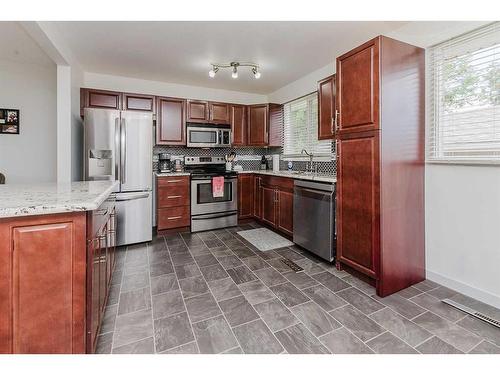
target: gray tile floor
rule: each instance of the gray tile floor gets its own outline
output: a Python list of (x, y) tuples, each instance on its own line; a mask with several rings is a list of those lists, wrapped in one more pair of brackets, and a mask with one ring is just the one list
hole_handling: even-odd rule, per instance
[[(441, 298), (450, 298), (500, 320), (500, 310), (476, 301), (430, 281), (426, 281), (383, 299), (376, 296), (373, 287), (294, 246), (265, 252), (261, 252), (237, 234), (239, 230), (258, 228), (259, 224), (248, 224), (241, 227), (194, 234), (187, 233), (156, 237), (152, 243), (131, 246), (117, 250), (117, 263), (104, 320), (98, 342), (98, 353), (323, 353), (500, 353), (500, 329), (472, 318), (440, 302)], [(291, 259), (305, 269), (295, 274), (279, 260), (283, 257)]]

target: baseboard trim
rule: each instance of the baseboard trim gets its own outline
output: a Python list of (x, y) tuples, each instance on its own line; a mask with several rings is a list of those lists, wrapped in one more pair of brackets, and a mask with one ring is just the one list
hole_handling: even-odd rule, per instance
[(500, 309), (500, 296), (493, 294), (483, 290), (479, 289), (442, 275), (428, 270), (426, 270), (426, 278), (458, 292), (482, 302)]

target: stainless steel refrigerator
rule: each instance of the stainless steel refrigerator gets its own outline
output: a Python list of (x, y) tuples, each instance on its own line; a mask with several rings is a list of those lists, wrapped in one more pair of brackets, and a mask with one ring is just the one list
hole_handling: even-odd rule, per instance
[(116, 180), (120, 182), (116, 192), (117, 238), (117, 246), (148, 241), (152, 240), (152, 171), (153, 119), (151, 113), (145, 112), (85, 108), (84, 113), (84, 168), (85, 180)]

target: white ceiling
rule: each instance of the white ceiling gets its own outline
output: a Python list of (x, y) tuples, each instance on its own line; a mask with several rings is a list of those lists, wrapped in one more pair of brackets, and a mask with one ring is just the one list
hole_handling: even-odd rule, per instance
[(0, 22), (0, 52), (1, 50), (0, 59), (26, 63), (37, 64), (47, 66), (54, 66), (54, 63), (41, 48), (25, 31), (18, 22)]
[[(77, 59), (85, 71), (176, 83), (262, 94), (268, 94), (305, 75), (334, 61), (335, 57), (356, 45), (382, 33), (387, 33), (403, 26), (407, 22), (56, 22), (57, 26)], [(254, 79), (248, 68), (240, 68), (238, 79), (232, 79), (229, 71), (220, 71), (214, 79), (207, 77), (211, 62), (229, 62), (234, 60), (255, 62), (261, 66), (262, 76), (259, 80)]]

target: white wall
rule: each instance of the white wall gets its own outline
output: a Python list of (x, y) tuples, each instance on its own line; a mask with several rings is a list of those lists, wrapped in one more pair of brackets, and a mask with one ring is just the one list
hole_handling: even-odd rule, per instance
[(238, 103), (243, 104), (252, 104), (265, 103), (269, 100), (266, 95), (247, 93), (236, 91), (225, 90), (162, 82), (110, 75), (85, 72), (83, 82), (85, 87), (103, 89), (123, 92), (142, 93), (155, 95), (207, 100)]
[(268, 95), (269, 102), (281, 104), (305, 95), (317, 90), (317, 82), (335, 73), (335, 64), (333, 60), (331, 63), (283, 87)]
[(0, 60), (0, 107), (20, 109), (20, 135), (0, 135), (0, 171), (5, 174), (7, 183), (19, 183), (48, 182), (56, 180), (56, 67), (29, 63), (23, 63), (18, 61)]
[(71, 181), (79, 181), (83, 180), (83, 122), (80, 115), (80, 89), (83, 84), (83, 71), (76, 66), (71, 66)]
[(430, 165), (426, 164), (426, 266), (428, 278), (482, 301), (500, 308), (500, 166), (492, 166)]

